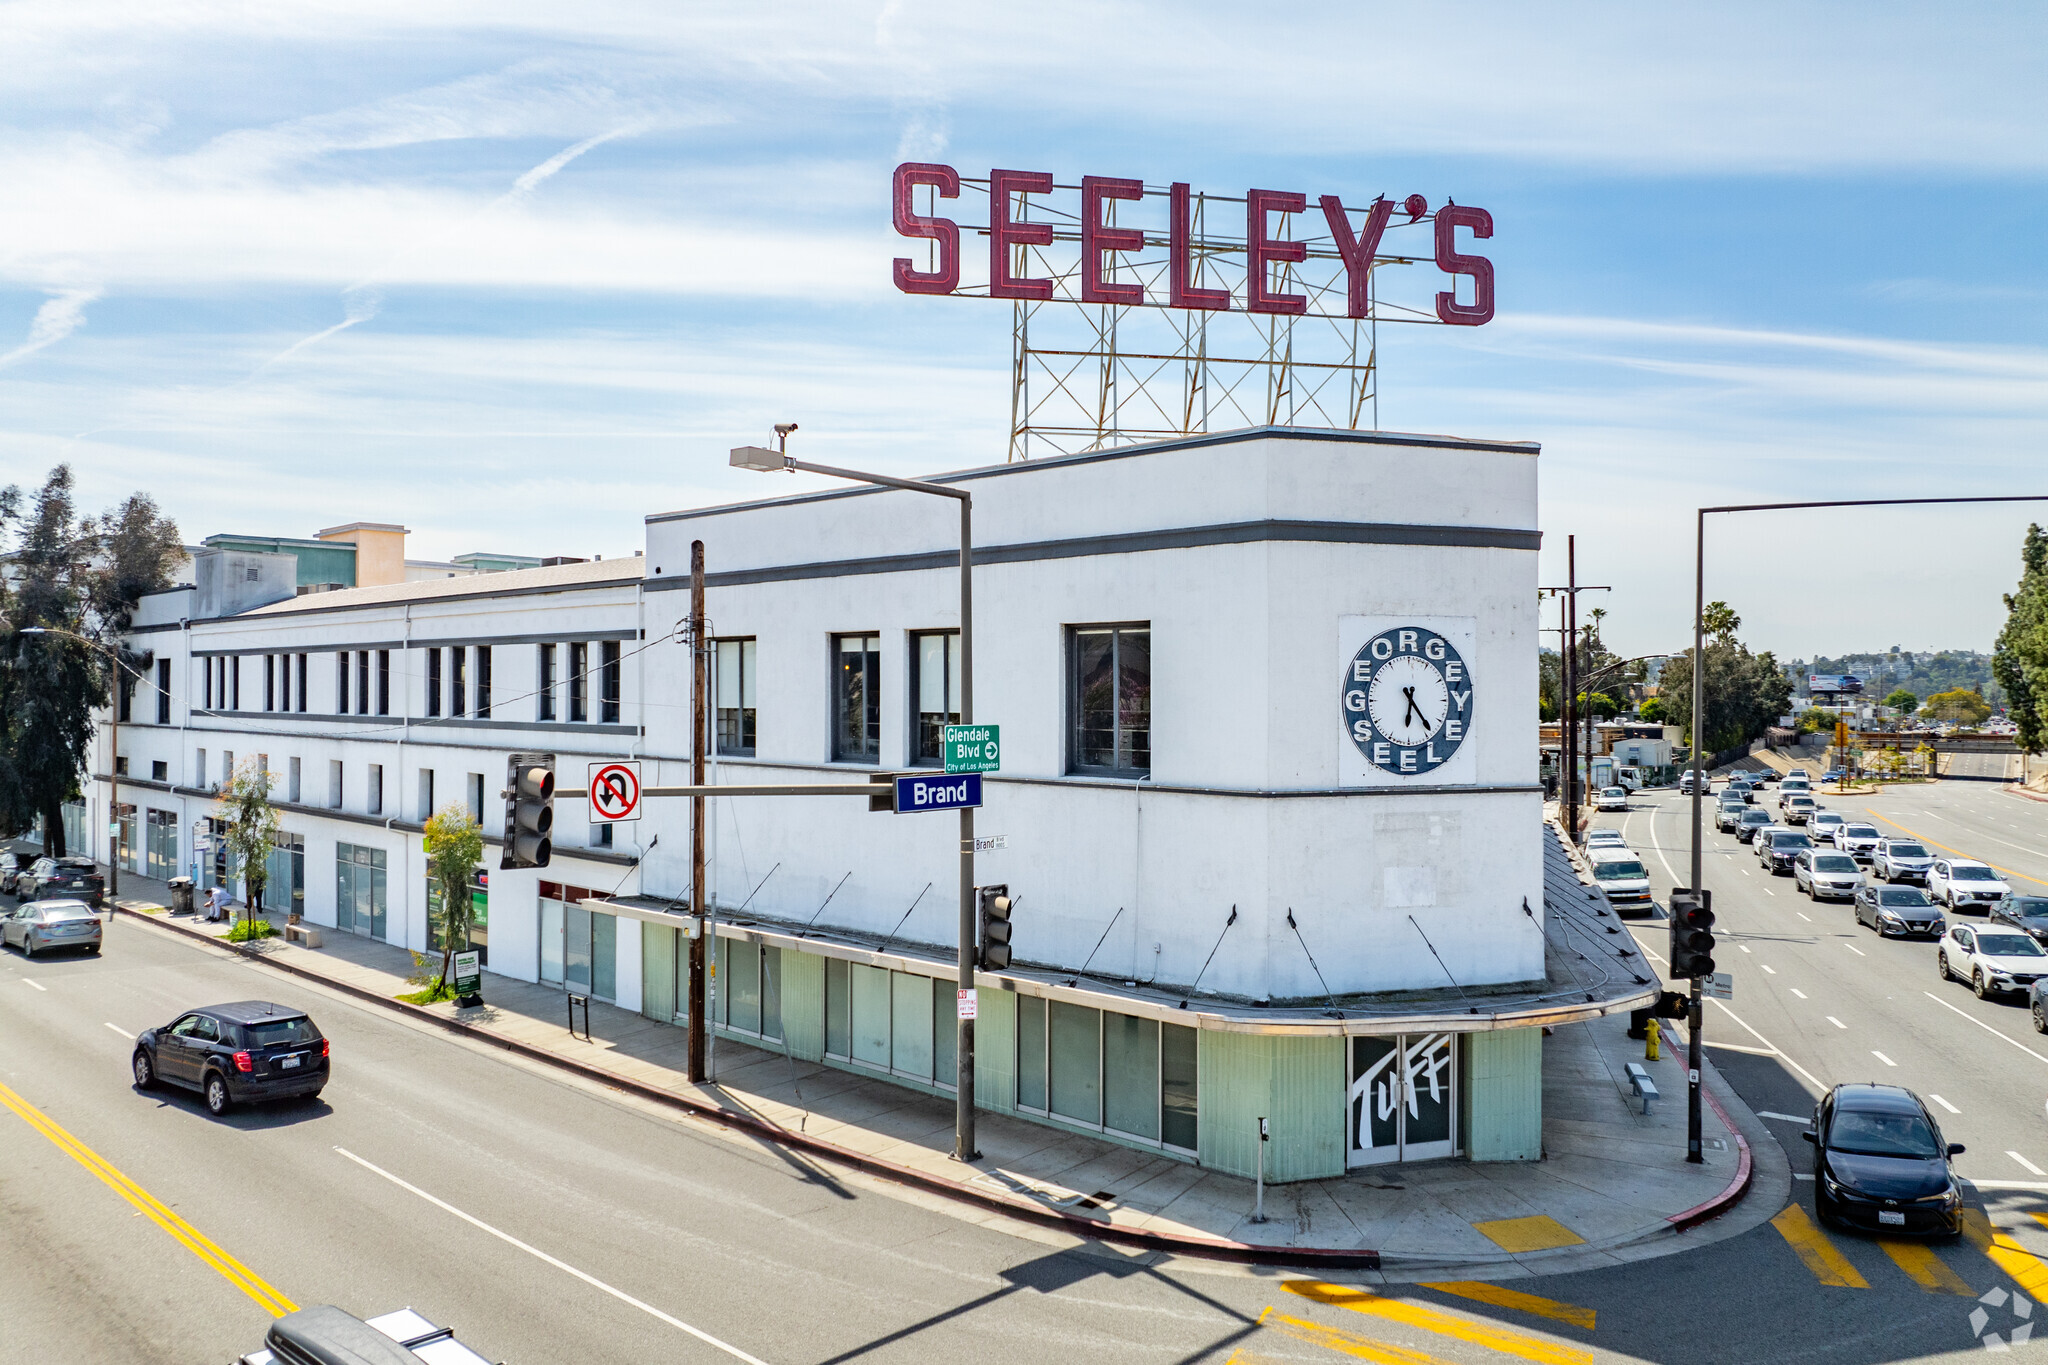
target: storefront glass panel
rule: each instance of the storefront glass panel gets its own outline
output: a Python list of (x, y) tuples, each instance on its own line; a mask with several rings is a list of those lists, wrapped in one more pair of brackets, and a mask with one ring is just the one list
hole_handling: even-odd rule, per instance
[(1157, 1141), (1160, 1135), (1159, 1023), (1117, 1013), (1103, 1013), (1104, 1124), (1110, 1129)]
[(890, 1030), (891, 1012), (889, 971), (857, 963), (851, 965), (852, 1060), (885, 1069), (890, 1066)]
[(1018, 1103), (1020, 1107), (1043, 1111), (1047, 1109), (1046, 1035), (1046, 1002), (1043, 998), (1020, 995), (1017, 999), (1018, 1075)]
[(933, 1073), (932, 1058), (932, 983), (930, 977), (894, 971), (891, 975), (893, 1017), (891, 1066), (895, 1071), (923, 1079), (930, 1079)]
[(591, 994), (603, 1000), (616, 1000), (616, 916), (592, 911), (591, 938)]
[(1197, 1113), (1197, 1030), (1191, 1027), (1162, 1024), (1161, 1092), (1162, 1104), (1162, 1140), (1168, 1145), (1192, 1151), (1197, 1149), (1198, 1128)]
[(1101, 1011), (1054, 1000), (1049, 1006), (1049, 1052), (1051, 1113), (1091, 1125), (1101, 1124)]

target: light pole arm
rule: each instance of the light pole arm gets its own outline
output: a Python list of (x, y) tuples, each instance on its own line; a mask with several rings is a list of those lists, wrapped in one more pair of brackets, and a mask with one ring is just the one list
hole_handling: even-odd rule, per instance
[(800, 471), (882, 486), (914, 491), (966, 501), (971, 497), (966, 491), (927, 481), (913, 480), (816, 464), (785, 456), (785, 467), (791, 471)]

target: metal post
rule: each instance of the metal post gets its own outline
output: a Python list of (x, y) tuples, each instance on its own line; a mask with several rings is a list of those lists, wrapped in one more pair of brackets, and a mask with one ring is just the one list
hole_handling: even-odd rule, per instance
[(1263, 1211), (1264, 1171), (1264, 1161), (1266, 1146), (1269, 1139), (1268, 1117), (1262, 1116), (1257, 1119), (1258, 1129), (1255, 1212), (1251, 1221), (1256, 1224), (1262, 1224), (1267, 1221)]
[[(1696, 522), (1696, 590), (1692, 682), (1692, 742), (1693, 780), (1690, 804), (1691, 820), (1691, 848), (1690, 871), (1691, 889), (1696, 899), (1701, 896), (1703, 872), (1701, 834), (1702, 788), (1705, 783), (1703, 709), (1704, 685), (1703, 626), (1704, 592), (1704, 510)], [(1701, 1096), (1703, 993), (1701, 982), (1696, 976), (1691, 984), (1688, 1018), (1688, 1163), (1703, 1163)]]
[(123, 682), (121, 661), (117, 652), (109, 651), (114, 666), (113, 673), (114, 691), (110, 728), (112, 748), (109, 761), (111, 846), (107, 887), (108, 913), (111, 919), (113, 901), (119, 890), (120, 825), (119, 808), (119, 716)]
[[(974, 809), (964, 807), (960, 812), (959, 917), (958, 989), (964, 993), (974, 991), (977, 928), (975, 896)], [(978, 1158), (975, 1131), (975, 1020), (963, 1017), (956, 1004), (956, 1159), (967, 1163)], [(972, 664), (972, 576), (971, 498), (963, 496), (960, 501), (960, 530), (961, 724), (973, 723)]]
[(1564, 707), (1562, 714), (1563, 730), (1570, 737), (1565, 746), (1566, 768), (1564, 789), (1564, 825), (1568, 838), (1576, 842), (1578, 832), (1577, 771), (1579, 758), (1576, 728), (1578, 677), (1577, 679), (1575, 540), (1574, 536), (1568, 536), (1568, 568), (1565, 601), (1565, 629), (1563, 675), (1565, 684)]
[[(691, 797), (691, 894), (693, 910), (698, 919), (698, 932), (691, 937), (688, 953), (688, 1070), (691, 1083), (702, 1084), (707, 1080), (706, 940), (709, 923), (705, 890), (706, 848), (706, 798), (700, 794)], [(700, 539), (691, 546), (691, 611), (689, 635), (691, 654), (693, 737), (691, 745), (692, 786), (703, 787), (706, 777), (708, 661), (705, 639), (705, 546)]]

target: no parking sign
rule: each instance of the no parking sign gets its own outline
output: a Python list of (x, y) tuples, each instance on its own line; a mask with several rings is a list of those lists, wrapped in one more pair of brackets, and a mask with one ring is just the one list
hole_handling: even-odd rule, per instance
[(589, 823), (606, 824), (640, 820), (641, 788), (640, 762), (635, 761), (591, 763), (588, 767), (588, 791)]

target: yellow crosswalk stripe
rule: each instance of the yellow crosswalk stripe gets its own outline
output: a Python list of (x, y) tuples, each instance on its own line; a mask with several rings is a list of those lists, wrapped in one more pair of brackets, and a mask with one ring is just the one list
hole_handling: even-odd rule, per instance
[(1564, 1322), (1591, 1331), (1596, 1327), (1596, 1310), (1542, 1297), (1484, 1282), (1474, 1281), (1424, 1283), (1422, 1287), (1500, 1307), (1504, 1307)]
[(1311, 1301), (1342, 1308), (1446, 1336), (1543, 1365), (1593, 1365), (1593, 1352), (1587, 1349), (1556, 1343), (1489, 1324), (1464, 1319), (1431, 1307), (1384, 1298), (1369, 1290), (1308, 1280), (1284, 1280), (1282, 1288)]
[(2014, 1280), (2036, 1301), (2048, 1299), (2048, 1265), (2026, 1250), (2009, 1234), (1996, 1229), (1982, 1209), (1966, 1208), (1962, 1211), (1964, 1235), (1989, 1259)]
[(1975, 1291), (1925, 1244), (1884, 1239), (1879, 1243), (1889, 1257), (1925, 1291), (1974, 1297)]
[[(1281, 1314), (1269, 1306), (1260, 1316), (1261, 1325), (1306, 1344), (1337, 1352), (1380, 1365), (1453, 1365), (1453, 1363), (1425, 1352)], [(1241, 1352), (1231, 1358), (1234, 1363), (1240, 1358)]]
[(1777, 1229), (1808, 1269), (1823, 1286), (1869, 1289), (1868, 1283), (1809, 1217), (1803, 1207), (1795, 1203), (1788, 1206), (1772, 1219), (1772, 1225)]

